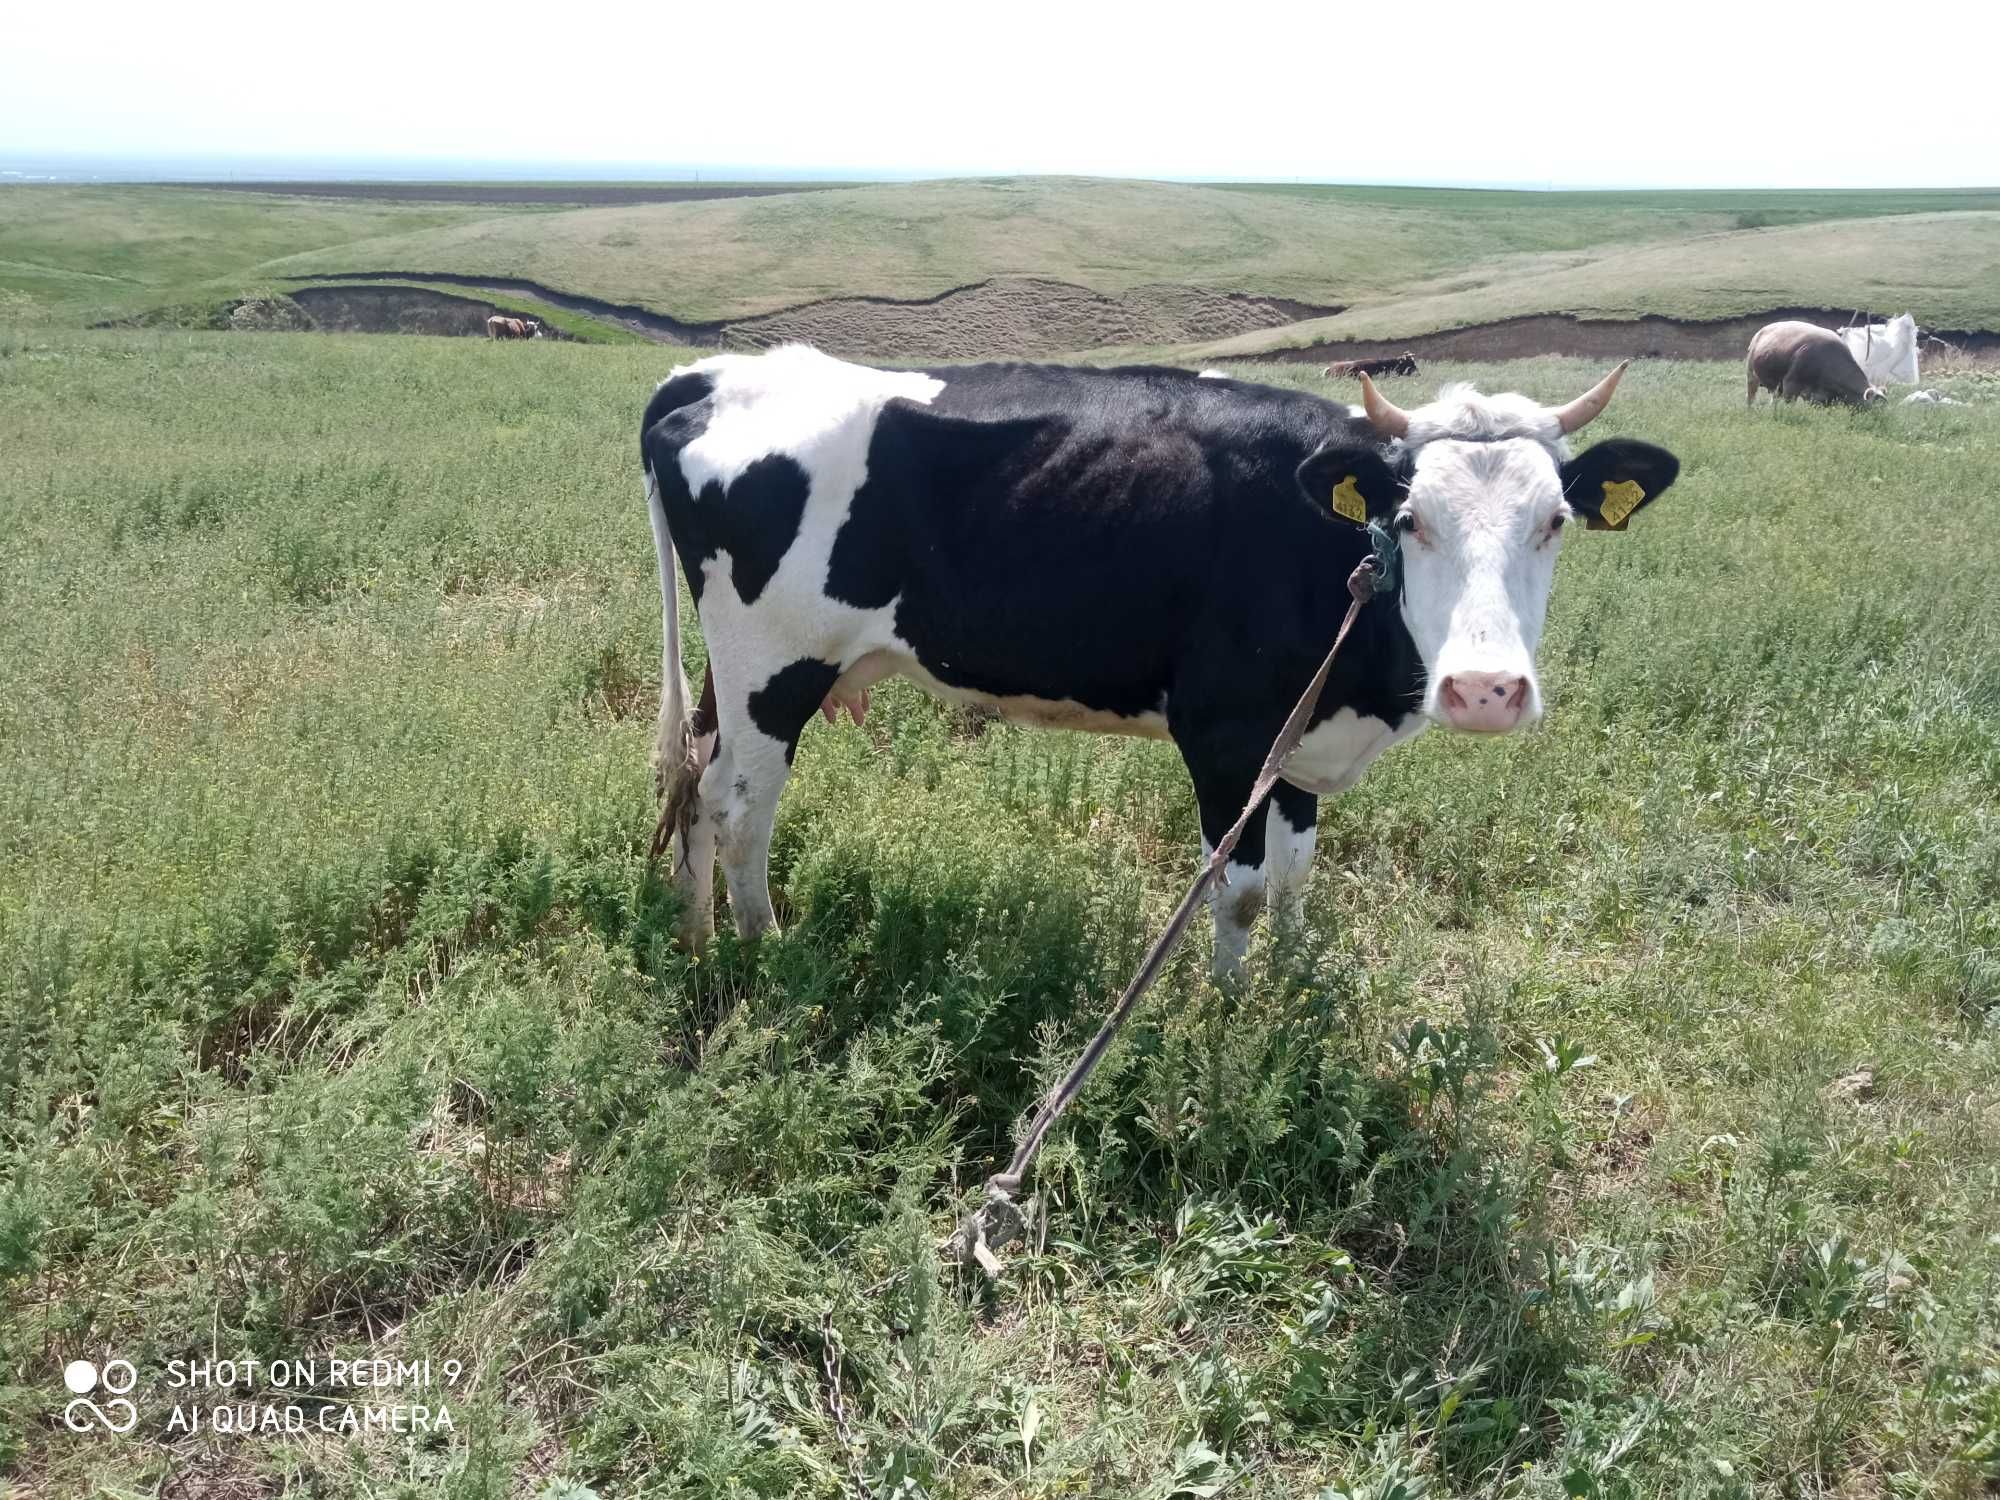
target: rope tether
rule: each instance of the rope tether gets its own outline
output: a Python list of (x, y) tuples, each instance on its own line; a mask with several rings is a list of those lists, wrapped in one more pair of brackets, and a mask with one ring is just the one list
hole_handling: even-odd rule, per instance
[(1203, 897), (1217, 880), (1227, 883), (1221, 871), (1250, 820), (1280, 777), (1282, 767), (1302, 738), (1336, 658), (1363, 606), (1380, 593), (1395, 589), (1399, 552), (1394, 535), (1377, 520), (1368, 524), (1373, 553), (1355, 566), (1346, 583), (1352, 600), (1328, 654), (1285, 723), (1265, 759), (1241, 815), (1219, 841), (1129, 983), (1120, 1000), (1066, 1076), (1044, 1101), (1007, 1168), (987, 1178), (983, 1204), (965, 1217), (943, 1246), (943, 1253), (961, 1262), (976, 1260), (990, 1275), (998, 1273), (999, 1263), (993, 1252), (1025, 1233), (1024, 1217), (1013, 1201), (1049, 1129), (1072, 1102), (1183, 936)]

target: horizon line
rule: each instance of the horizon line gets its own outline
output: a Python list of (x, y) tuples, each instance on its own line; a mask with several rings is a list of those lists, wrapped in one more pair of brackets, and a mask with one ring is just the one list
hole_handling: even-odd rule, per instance
[[(1752, 185), (1646, 181), (1505, 180), (1460, 178), (1341, 178), (1296, 174), (1131, 173), (874, 166), (778, 166), (750, 163), (662, 163), (656, 161), (360, 155), (316, 154), (247, 155), (203, 152), (26, 152), (0, 145), (0, 182), (80, 185), (60, 179), (78, 173), (101, 185), (200, 185), (238, 181), (395, 182), (412, 184), (557, 182), (636, 183), (718, 182), (874, 184), (1036, 178), (1189, 185), (1408, 189), (1540, 193), (1597, 192), (1826, 193), (1995, 191), (2000, 184), (1942, 183)], [(438, 176), (434, 169), (470, 170), (470, 176)]]

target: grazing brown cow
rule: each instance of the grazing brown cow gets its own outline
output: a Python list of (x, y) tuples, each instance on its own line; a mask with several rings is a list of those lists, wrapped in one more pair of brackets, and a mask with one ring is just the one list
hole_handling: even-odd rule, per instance
[(543, 334), (542, 328), (536, 320), (495, 314), (485, 320), (488, 338), (511, 339), (541, 338)]
[(1760, 387), (1771, 390), (1775, 399), (1804, 399), (1816, 404), (1845, 404), (1857, 406), (1886, 399), (1880, 386), (1871, 385), (1864, 370), (1837, 332), (1802, 321), (1783, 321), (1764, 326), (1752, 339), (1748, 355), (1748, 404), (1753, 405)]
[(1324, 368), (1323, 375), (1330, 378), (1367, 376), (1374, 377), (1389, 375), (1414, 375), (1418, 373), (1418, 360), (1412, 352), (1405, 351), (1402, 355), (1335, 362)]

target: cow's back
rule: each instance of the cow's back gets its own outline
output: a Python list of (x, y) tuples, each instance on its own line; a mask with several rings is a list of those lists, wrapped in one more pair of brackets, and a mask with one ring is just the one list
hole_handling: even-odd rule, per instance
[(1801, 321), (1787, 320), (1764, 325), (1753, 337), (1748, 356), (1751, 369), (1761, 383), (1774, 390), (1780, 387), (1799, 351), (1810, 344), (1815, 336), (1827, 332), (1815, 325)]
[(1750, 373), (1758, 384), (1784, 395), (1861, 403), (1868, 388), (1868, 379), (1839, 333), (1804, 321), (1788, 320), (1766, 325), (1753, 338), (1749, 353)]

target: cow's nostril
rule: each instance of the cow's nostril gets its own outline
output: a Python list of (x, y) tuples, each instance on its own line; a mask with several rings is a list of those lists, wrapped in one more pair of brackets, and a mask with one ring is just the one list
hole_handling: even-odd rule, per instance
[(1497, 732), (1513, 727), (1525, 715), (1531, 682), (1523, 675), (1510, 673), (1462, 672), (1451, 674), (1440, 681), (1439, 703), (1445, 717), (1459, 728)]

